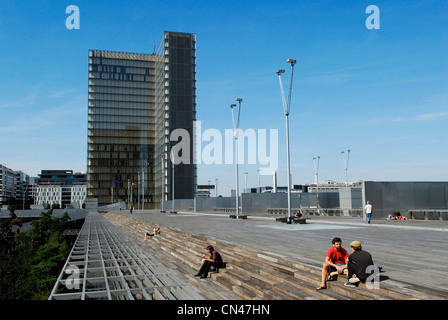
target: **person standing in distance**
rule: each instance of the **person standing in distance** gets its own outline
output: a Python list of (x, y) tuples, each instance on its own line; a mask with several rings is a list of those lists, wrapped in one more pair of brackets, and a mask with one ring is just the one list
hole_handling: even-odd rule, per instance
[(371, 221), (371, 216), (373, 209), (372, 204), (371, 206), (370, 201), (367, 201), (367, 203), (365, 207), (364, 206), (364, 211), (366, 215), (366, 219), (368, 223), (369, 225)]

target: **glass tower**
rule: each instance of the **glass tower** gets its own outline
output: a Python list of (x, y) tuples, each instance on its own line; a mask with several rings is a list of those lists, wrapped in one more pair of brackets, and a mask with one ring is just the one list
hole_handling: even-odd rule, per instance
[(193, 135), (193, 123), (196, 118), (196, 77), (195, 48), (196, 38), (194, 34), (165, 32), (157, 51), (151, 54), (141, 54), (93, 50), (89, 50), (88, 144), (87, 175), (87, 190), (89, 198), (98, 198), (99, 205), (122, 201), (135, 206), (143, 204), (146, 209), (158, 208), (163, 194), (165, 200), (172, 199), (172, 187), (174, 182), (174, 198), (179, 199), (189, 199), (194, 197), (196, 190), (196, 167), (192, 161), (174, 166), (174, 181), (172, 179), (172, 169), (169, 155), (171, 148), (177, 141), (170, 142), (171, 132), (176, 129), (183, 129), (190, 134), (190, 150), (192, 155)]

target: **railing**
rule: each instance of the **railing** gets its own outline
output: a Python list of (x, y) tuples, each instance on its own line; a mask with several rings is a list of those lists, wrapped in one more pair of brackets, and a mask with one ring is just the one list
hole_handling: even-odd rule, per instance
[[(363, 212), (362, 209), (333, 209), (323, 208), (311, 207), (309, 208), (300, 208), (301, 213), (304, 215), (328, 216), (347, 216), (362, 217)], [(279, 215), (285, 215), (289, 212), (287, 208), (267, 208), (266, 210), (268, 214)], [(296, 213), (299, 208), (290, 208), (293, 215)]]
[(439, 210), (431, 209), (413, 209), (411, 210), (407, 210), (405, 214), (404, 214), (406, 218), (410, 219), (423, 220), (448, 220), (448, 210), (442, 210), (444, 209)]

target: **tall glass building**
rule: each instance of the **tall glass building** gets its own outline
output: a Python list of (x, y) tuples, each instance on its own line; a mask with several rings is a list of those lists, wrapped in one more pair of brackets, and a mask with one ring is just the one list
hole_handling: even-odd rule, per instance
[[(88, 198), (97, 198), (100, 206), (120, 201), (149, 209), (160, 207), (161, 199), (169, 200), (173, 198), (173, 182), (175, 199), (192, 199), (196, 192), (196, 167), (193, 161), (193, 126), (196, 116), (196, 35), (187, 33), (165, 32), (156, 52), (149, 54), (145, 54), (90, 50), (89, 55), (88, 141), (87, 178), (87, 188)], [(171, 148), (179, 141), (170, 141), (170, 136), (174, 129), (182, 129), (189, 133), (191, 161), (174, 166), (174, 182), (170, 156)]]

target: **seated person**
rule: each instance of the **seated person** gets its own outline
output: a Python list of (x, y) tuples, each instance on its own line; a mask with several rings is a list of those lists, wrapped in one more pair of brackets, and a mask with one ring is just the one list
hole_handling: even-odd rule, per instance
[(213, 247), (213, 246), (210, 245), (206, 248), (210, 255), (209, 259), (205, 258), (203, 254), (202, 259), (203, 264), (198, 272), (195, 276), (200, 276), (200, 278), (207, 278), (209, 272), (212, 266), (216, 267), (214, 268), (220, 268), (223, 263), (222, 257), (221, 257), (220, 253), (216, 251)]
[(158, 225), (156, 229), (155, 227), (153, 233), (145, 232), (145, 235), (144, 239), (145, 241), (149, 238), (147, 238), (148, 236), (151, 237), (156, 236), (154, 235), (160, 234), (160, 228)]
[(401, 215), (400, 212), (397, 212), (395, 215), (395, 219), (398, 220), (406, 220), (406, 218)]
[(315, 289), (318, 290), (326, 289), (326, 281), (332, 280), (334, 276), (341, 274), (347, 274), (347, 261), (349, 256), (347, 251), (341, 246), (342, 241), (339, 237), (335, 237), (332, 241), (333, 246), (328, 250), (323, 264), (321, 276), (321, 282), (320, 286)]
[(370, 253), (366, 251), (362, 250), (361, 242), (357, 241), (350, 242), (352, 253), (348, 259), (348, 282), (344, 284), (345, 286), (354, 287), (356, 286), (358, 282), (365, 282), (369, 275), (371, 275), (367, 273), (367, 268), (374, 265), (372, 257)]
[(302, 216), (302, 212), (301, 214), (300, 208), (295, 215), (294, 218), (297, 219), (301, 218)]

